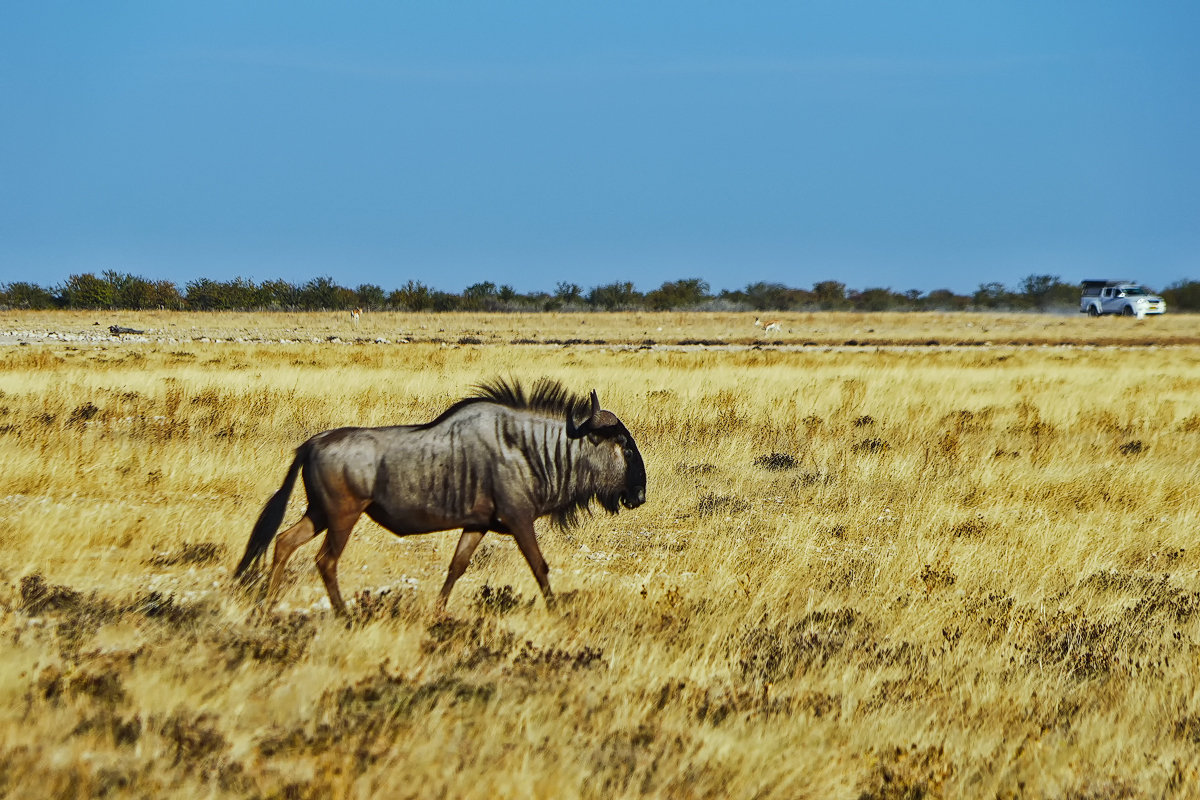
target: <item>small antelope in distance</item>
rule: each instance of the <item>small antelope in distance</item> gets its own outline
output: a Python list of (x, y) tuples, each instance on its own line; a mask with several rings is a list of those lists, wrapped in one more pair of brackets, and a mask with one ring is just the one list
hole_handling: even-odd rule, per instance
[[(490, 531), (514, 537), (549, 606), (553, 601), (546, 564), (538, 544), (533, 522), (546, 515), (561, 527), (568, 528), (595, 502), (607, 513), (636, 508), (646, 501), (646, 467), (629, 431), (612, 412), (601, 409), (595, 390), (585, 399), (552, 380), (542, 378), (528, 393), (520, 383), (497, 380), (477, 386), (477, 394), (458, 401), (430, 423), (374, 428), (349, 427), (323, 431), (300, 445), (280, 489), (268, 500), (255, 525), (234, 575), (239, 578), (256, 567), (274, 540), (275, 547), (263, 612), (269, 611), (280, 591), (289, 557), (302, 545), (328, 530), (316, 562), (335, 614), (348, 615), (337, 579), (337, 564), (358, 519), (363, 513), (399, 537), (458, 528), (463, 529), (437, 602), (441, 611), (484, 535)], [(301, 472), (309, 505), (299, 521), (277, 536), (296, 479)]]
[(771, 319), (764, 321), (756, 317), (754, 325), (763, 328), (765, 332), (777, 331), (782, 332), (782, 327), (781, 320), (777, 319)]
[(351, 309), (350, 314), (353, 326), (357, 330), (359, 321), (363, 310), (361, 307)]

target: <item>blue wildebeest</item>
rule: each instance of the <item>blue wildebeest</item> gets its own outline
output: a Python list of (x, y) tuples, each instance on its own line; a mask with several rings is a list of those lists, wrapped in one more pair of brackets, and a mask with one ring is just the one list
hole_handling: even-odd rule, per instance
[(302, 545), (328, 529), (316, 562), (335, 612), (347, 614), (337, 581), (337, 564), (353, 528), (363, 513), (398, 536), (463, 528), (437, 603), (442, 608), (485, 533), (492, 531), (513, 536), (532, 571), (548, 604), (552, 602), (547, 566), (537, 544), (534, 521), (549, 514), (561, 526), (569, 525), (595, 501), (610, 514), (645, 503), (646, 476), (643, 460), (629, 431), (613, 413), (601, 409), (594, 390), (589, 401), (570, 393), (558, 383), (544, 378), (527, 394), (519, 383), (500, 380), (479, 386), (477, 395), (458, 401), (429, 424), (374, 428), (340, 428), (319, 433), (300, 446), (280, 489), (268, 500), (255, 525), (234, 576), (241, 577), (265, 554), (282, 521), (298, 473), (302, 471), (308, 506), (302, 518), (278, 537), (265, 603), (269, 611), (279, 590), (289, 557)]

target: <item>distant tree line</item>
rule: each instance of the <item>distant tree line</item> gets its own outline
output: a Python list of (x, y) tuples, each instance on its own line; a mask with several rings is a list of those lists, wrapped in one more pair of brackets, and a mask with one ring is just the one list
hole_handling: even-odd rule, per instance
[[(712, 293), (708, 283), (697, 278), (668, 281), (648, 292), (638, 291), (632, 282), (615, 282), (586, 289), (572, 282), (559, 282), (553, 292), (519, 293), (510, 286), (485, 282), (473, 284), (458, 294), (441, 291), (412, 280), (389, 292), (373, 283), (347, 288), (324, 276), (299, 284), (274, 279), (258, 283), (246, 278), (218, 281), (205, 278), (189, 282), (182, 289), (175, 283), (107, 270), (99, 276), (89, 273), (71, 275), (63, 284), (49, 288), (21, 281), (0, 285), (0, 306), (15, 309), (55, 309), (282, 310), (345, 310), (359, 307), (371, 311), (483, 311), (502, 312), (572, 310), (693, 310), (802, 311), (833, 310), (872, 311), (1043, 310), (1078, 307), (1080, 288), (1053, 275), (1028, 275), (1014, 288), (996, 282), (983, 284), (971, 295), (959, 295), (947, 289), (894, 291), (890, 288), (849, 289), (840, 281), (820, 281), (807, 290), (769, 282), (752, 283), (741, 289)], [(1200, 281), (1181, 280), (1161, 292), (1171, 310), (1200, 311)]]

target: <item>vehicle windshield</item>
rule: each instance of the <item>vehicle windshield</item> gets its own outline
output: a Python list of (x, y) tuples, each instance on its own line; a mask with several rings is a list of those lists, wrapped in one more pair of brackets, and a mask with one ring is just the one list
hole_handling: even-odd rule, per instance
[(1144, 287), (1136, 286), (1131, 287), (1123, 287), (1119, 290), (1127, 296), (1141, 296), (1149, 294)]

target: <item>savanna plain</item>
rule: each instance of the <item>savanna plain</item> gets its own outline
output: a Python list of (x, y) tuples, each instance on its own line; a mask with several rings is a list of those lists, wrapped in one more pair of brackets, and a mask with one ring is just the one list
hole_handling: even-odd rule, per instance
[[(546, 317), (456, 316), (444, 341), (327, 334), (331, 317), (161, 314), (161, 326), (313, 329), (284, 343), (182, 335), (153, 341), (40, 343), (0, 348), (0, 795), (15, 797), (424, 797), (1091, 798), (1200, 796), (1200, 362), (1195, 320), (1169, 319), (1172, 341), (1152, 345), (1156, 321), (1098, 320), (1069, 346), (773, 347), (745, 316), (703, 322), (747, 339), (744, 349), (675, 349), (544, 342)], [(548, 611), (514, 543), (489, 533), (442, 615), (433, 609), (458, 533), (396, 538), (363, 518), (340, 563), (351, 620), (334, 617), (314, 565), (316, 542), (293, 557), (279, 604), (252, 619), (264, 582), (236, 583), (230, 576), (263, 503), (279, 487), (297, 444), (326, 427), (426, 422), (482, 380), (556, 378), (581, 394), (593, 388), (634, 434), (648, 468), (648, 503), (614, 517), (598, 512), (571, 529), (537, 528), (559, 603)], [(790, 324), (850, 331), (918, 326), (910, 339), (979, 340), (975, 325), (1059, 326), (1057, 317), (959, 315), (933, 316), (812, 314)], [(691, 324), (687, 315), (640, 316), (624, 338), (636, 346), (651, 329)], [(92, 324), (84, 317), (6, 314), (13, 329)], [(618, 340), (620, 316), (574, 315), (559, 327), (609, 326)], [(285, 526), (305, 507), (298, 485)], [(1108, 345), (1086, 344), (1101, 329)]]

